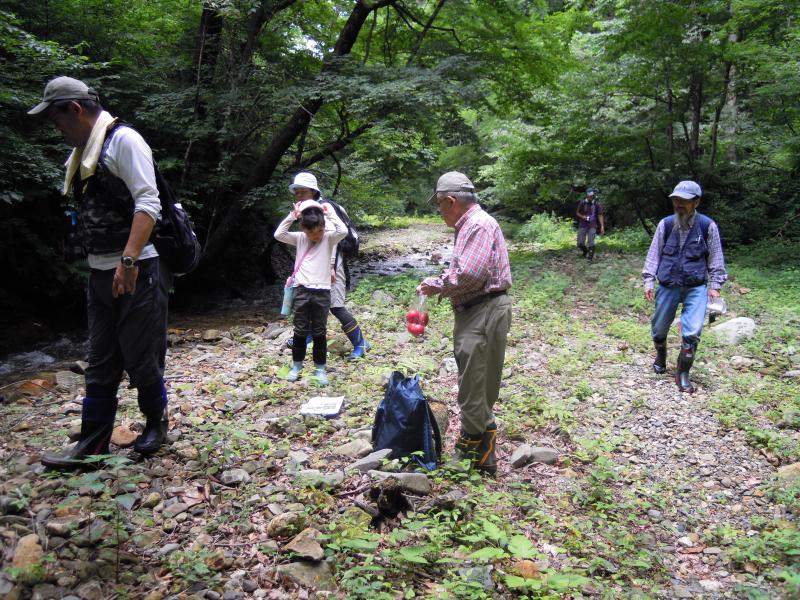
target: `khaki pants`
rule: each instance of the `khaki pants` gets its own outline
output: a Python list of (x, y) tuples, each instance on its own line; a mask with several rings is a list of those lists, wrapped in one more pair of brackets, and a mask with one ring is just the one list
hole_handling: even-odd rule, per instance
[(461, 411), (461, 427), (464, 433), (472, 435), (482, 434), (494, 419), (492, 409), (498, 399), (506, 345), (506, 338), (511, 322), (511, 298), (507, 295), (495, 297), (461, 312), (455, 312), (454, 337), (454, 352), (459, 372), (459, 384), (458, 401)]

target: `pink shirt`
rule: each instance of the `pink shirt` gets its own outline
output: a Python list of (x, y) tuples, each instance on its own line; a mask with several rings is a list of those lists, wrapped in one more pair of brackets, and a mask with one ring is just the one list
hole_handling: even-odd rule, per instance
[(436, 289), (440, 296), (449, 298), (455, 308), (475, 298), (485, 294), (509, 289), (512, 284), (510, 265), (506, 243), (497, 221), (475, 204), (455, 223), (455, 244), (451, 262), (447, 270), (437, 278), (425, 278), (424, 283)]
[[(325, 215), (325, 232), (322, 240), (316, 244), (312, 244), (304, 232), (290, 232), (289, 229), (296, 219), (291, 212), (281, 223), (274, 233), (274, 238), (278, 241), (297, 247), (295, 261), (295, 286), (302, 286), (315, 289), (331, 289), (331, 268), (332, 256), (335, 252), (336, 246), (347, 234), (347, 227), (332, 209), (329, 214)], [(298, 262), (303, 260), (298, 267)]]

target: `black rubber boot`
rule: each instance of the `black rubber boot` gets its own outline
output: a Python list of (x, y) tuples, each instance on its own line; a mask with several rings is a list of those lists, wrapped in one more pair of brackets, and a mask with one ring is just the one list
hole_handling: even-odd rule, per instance
[(652, 365), (653, 369), (656, 374), (664, 374), (666, 371), (666, 367), (667, 345), (666, 340), (660, 340), (653, 340), (656, 353), (656, 357)]
[(592, 261), (594, 257), (595, 249), (595, 247), (594, 246), (590, 246), (588, 249), (588, 253), (587, 258), (589, 261)]
[(75, 446), (69, 450), (59, 453), (45, 453), (41, 459), (41, 463), (48, 468), (56, 470), (72, 470), (91, 465), (83, 460), (88, 456), (110, 454), (109, 444), (113, 429), (113, 423), (82, 421), (80, 437)]
[(689, 376), (689, 372), (693, 364), (697, 345), (683, 341), (680, 352), (678, 356), (677, 364), (676, 383), (680, 391), (691, 394), (695, 392), (695, 388), (690, 381)]
[(490, 475), (495, 475), (497, 470), (496, 453), (496, 444), (497, 426), (493, 421), (483, 434), (478, 449), (478, 461), (475, 468)]
[(143, 455), (151, 455), (158, 451), (166, 440), (167, 429), (168, 421), (167, 410), (165, 409), (155, 415), (147, 417), (145, 427), (142, 433), (137, 439), (134, 445), (134, 450)]
[(586, 258), (588, 250), (588, 248), (584, 245), (580, 245), (578, 246), (582, 253), (583, 257)]

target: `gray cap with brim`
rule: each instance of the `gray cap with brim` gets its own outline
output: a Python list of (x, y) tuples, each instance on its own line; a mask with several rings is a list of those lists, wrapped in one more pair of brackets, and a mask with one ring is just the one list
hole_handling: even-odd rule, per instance
[(46, 85), (42, 102), (41, 102), (26, 113), (32, 115), (39, 115), (48, 109), (53, 102), (63, 100), (92, 100), (99, 101), (99, 97), (96, 91), (89, 87), (82, 81), (66, 76), (61, 76), (52, 80)]
[(475, 193), (475, 187), (466, 175), (456, 171), (452, 171), (444, 174), (439, 178), (434, 192), (428, 200), (429, 203), (434, 203), (438, 193), (443, 192), (464, 192)]

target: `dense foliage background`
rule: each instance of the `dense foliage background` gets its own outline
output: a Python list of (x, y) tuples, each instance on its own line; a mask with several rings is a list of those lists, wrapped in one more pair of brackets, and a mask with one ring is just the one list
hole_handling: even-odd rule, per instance
[(138, 127), (152, 146), (160, 166), (193, 216), (204, 245), (204, 265), (182, 284), (235, 290), (269, 274), (267, 255), (272, 227), (288, 206), (286, 186), (300, 168), (315, 171), (326, 194), (337, 196), (357, 220), (426, 210), (423, 203), (440, 172), (454, 167), (468, 172), (483, 191), (483, 201), (509, 220), (526, 221), (543, 211), (568, 216), (587, 185), (599, 186), (611, 227), (637, 226), (646, 229), (670, 210), (668, 194), (677, 179), (694, 178), (705, 187), (704, 208), (720, 222), (727, 243), (800, 236), (798, 177), (800, 8), (794, 0), (613, 0), (404, 0), (341, 1), (329, 0), (49, 0), (45, 2), (4, 1), (0, 10), (0, 212), (0, 266), (3, 270), (0, 313), (17, 316), (21, 307), (39, 317), (81, 312), (81, 268), (68, 261), (68, 200), (59, 195), (62, 162), (68, 151), (53, 128), (24, 115), (40, 98), (45, 81), (61, 73), (81, 78), (97, 88), (107, 109)]

